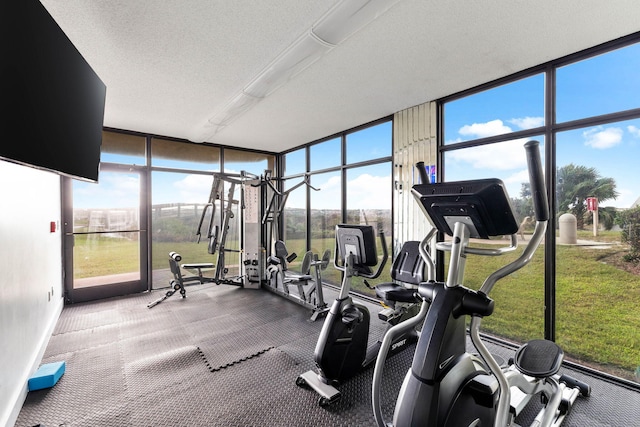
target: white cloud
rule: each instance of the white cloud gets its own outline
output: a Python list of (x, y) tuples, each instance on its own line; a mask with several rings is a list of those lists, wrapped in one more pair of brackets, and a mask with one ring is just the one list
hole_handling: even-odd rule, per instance
[(529, 183), (529, 173), (527, 169), (520, 170), (522, 171), (514, 173), (503, 179), (503, 181), (505, 184), (509, 197), (514, 198), (520, 198), (520, 192), (522, 187), (522, 183)]
[(362, 174), (347, 183), (347, 208), (354, 207), (364, 209), (389, 208), (391, 205), (391, 176), (374, 176), (367, 174)]
[(589, 130), (582, 133), (585, 140), (585, 145), (597, 149), (607, 149), (615, 146), (621, 143), (623, 134), (624, 133), (622, 129), (617, 127), (605, 128), (601, 126)]
[[(312, 209), (339, 209), (341, 197), (341, 179), (339, 175), (331, 175), (327, 177), (325, 181), (318, 181), (322, 176), (312, 176), (312, 184), (318, 191), (311, 190)], [(286, 205), (287, 208), (306, 208), (305, 191), (294, 191), (289, 194)]]
[(526, 117), (522, 118), (515, 118), (507, 121), (521, 129), (530, 129), (542, 126), (544, 125), (544, 117)]
[(494, 170), (511, 170), (518, 169), (526, 165), (525, 151), (523, 147), (525, 140), (510, 141), (485, 145), (471, 148), (453, 151), (448, 154), (448, 158), (454, 161), (468, 163), (475, 169)]
[(515, 184), (528, 183), (529, 181), (529, 174), (528, 169), (524, 169), (510, 175), (504, 179), (505, 184), (506, 183), (517, 183)]
[(467, 136), (472, 136), (476, 138), (490, 137), (491, 136), (512, 132), (512, 129), (504, 124), (501, 120), (497, 119), (484, 123), (474, 123), (471, 125), (466, 125), (459, 129), (459, 134)]
[(621, 188), (619, 187), (615, 189), (619, 193), (617, 198), (615, 199), (608, 200), (602, 203), (602, 206), (614, 206), (618, 208), (630, 208), (637, 199), (638, 201), (638, 190), (635, 188)]
[(202, 175), (192, 174), (186, 176), (182, 179), (173, 183), (173, 186), (175, 190), (169, 197), (171, 202), (190, 203), (206, 203), (211, 190), (212, 182), (213, 182), (212, 175)]
[(635, 126), (631, 125), (627, 127), (627, 131), (637, 138), (640, 138), (640, 129)]
[[(347, 203), (348, 208), (374, 209), (378, 208), (387, 209), (391, 206), (391, 192), (390, 188), (391, 176), (375, 176), (368, 174), (362, 174), (347, 182), (347, 192), (348, 196)], [(319, 191), (311, 191), (312, 209), (339, 209), (341, 197), (341, 180), (339, 176), (331, 176), (325, 181), (321, 182), (317, 182), (317, 177), (313, 182), (314, 187), (318, 188)], [(302, 208), (305, 206), (303, 193), (292, 192), (287, 200), (287, 208)]]

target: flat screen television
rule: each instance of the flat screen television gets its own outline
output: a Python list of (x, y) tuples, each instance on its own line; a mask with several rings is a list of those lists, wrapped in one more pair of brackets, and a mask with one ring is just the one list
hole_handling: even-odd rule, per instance
[(6, 0), (0, 7), (1, 56), (0, 63), (0, 92), (2, 139), (0, 146), (0, 158), (84, 180), (98, 181), (106, 92), (106, 86), (82, 56), (41, 3), (37, 0)]

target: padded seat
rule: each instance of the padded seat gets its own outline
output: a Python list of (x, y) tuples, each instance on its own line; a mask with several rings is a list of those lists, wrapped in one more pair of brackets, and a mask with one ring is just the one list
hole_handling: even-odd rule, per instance
[(268, 257), (267, 260), (268, 265), (273, 265), (280, 266), (285, 275), (285, 279), (289, 282), (308, 282), (313, 280), (312, 276), (307, 274), (300, 274), (289, 272), (287, 264), (297, 258), (297, 254), (293, 253), (289, 254), (283, 241), (279, 240), (275, 242), (275, 250), (276, 254)]
[(307, 282), (312, 280), (313, 279), (311, 275), (300, 275), (289, 273), (288, 272), (285, 279), (289, 279), (293, 281), (298, 281)]
[(377, 297), (385, 301), (402, 302), (410, 303), (419, 302), (420, 298), (416, 296), (417, 289), (411, 289), (395, 283), (383, 283), (375, 287)]
[(182, 269), (198, 269), (196, 270), (205, 269), (213, 269), (215, 264), (211, 263), (187, 263), (185, 264), (181, 264)]
[(391, 277), (394, 282), (386, 283), (382, 283), (375, 286), (376, 295), (390, 306), (394, 306), (395, 302), (412, 303), (419, 302), (420, 298), (415, 296), (419, 284), (425, 280), (424, 273), (425, 267), (425, 263), (420, 254), (419, 249), (420, 241), (406, 241), (395, 258), (391, 270)]

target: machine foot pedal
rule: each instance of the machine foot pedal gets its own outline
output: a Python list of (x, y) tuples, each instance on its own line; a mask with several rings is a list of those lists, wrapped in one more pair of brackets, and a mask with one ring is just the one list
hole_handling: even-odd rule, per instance
[(517, 350), (515, 355), (514, 362), (517, 369), (524, 374), (537, 378), (549, 377), (556, 374), (560, 368), (564, 355), (563, 350), (554, 342), (547, 340), (533, 340), (526, 343)]

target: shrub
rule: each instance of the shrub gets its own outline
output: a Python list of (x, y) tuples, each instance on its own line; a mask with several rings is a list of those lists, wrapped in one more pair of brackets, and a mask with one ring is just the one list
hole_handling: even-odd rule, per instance
[(624, 260), (630, 262), (636, 262), (640, 261), (640, 207), (636, 207), (621, 212), (617, 214), (616, 222), (621, 228), (621, 239), (623, 243), (626, 243), (630, 245), (629, 253), (624, 256)]

